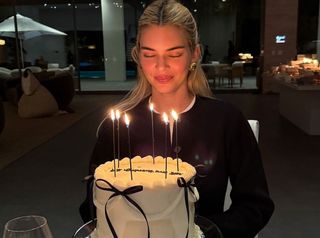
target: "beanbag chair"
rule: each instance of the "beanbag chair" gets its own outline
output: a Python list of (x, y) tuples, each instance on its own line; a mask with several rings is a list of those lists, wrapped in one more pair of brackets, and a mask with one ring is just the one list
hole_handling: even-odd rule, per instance
[(24, 73), (21, 84), (22, 86), (23, 94), (20, 99), (18, 103), (18, 112), (19, 116), (25, 118), (29, 118), (49, 116), (56, 114), (59, 110), (58, 105), (55, 99), (49, 91), (45, 87), (41, 85), (39, 81), (35, 78), (30, 69), (27, 69)]

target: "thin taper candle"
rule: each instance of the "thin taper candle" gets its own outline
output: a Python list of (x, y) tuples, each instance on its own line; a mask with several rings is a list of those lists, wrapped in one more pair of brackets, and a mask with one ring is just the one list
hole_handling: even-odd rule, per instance
[(128, 151), (130, 166), (130, 172), (131, 180), (133, 180), (132, 168), (131, 153), (131, 149), (130, 136), (130, 132), (129, 127), (130, 123), (129, 116), (128, 118), (127, 114), (124, 115), (125, 123), (127, 128), (128, 136)]
[(152, 150), (153, 164), (155, 163), (155, 159), (154, 156), (155, 158), (154, 147), (154, 122), (153, 115), (154, 107), (153, 103), (150, 103), (149, 108), (150, 108), (151, 116), (151, 122), (152, 138)]
[(112, 133), (113, 139), (113, 155), (114, 171), (114, 177), (116, 177), (116, 162), (115, 158), (116, 160), (115, 156), (116, 158), (115, 153), (115, 134), (114, 127), (115, 113), (113, 109), (111, 111), (111, 115), (110, 115), (112, 122), (112, 131), (113, 135)]
[(166, 113), (163, 113), (163, 120), (165, 124), (165, 146), (164, 144), (165, 148), (165, 178), (167, 178), (167, 162), (168, 164), (167, 159), (167, 134), (168, 120), (169, 122), (168, 117)]
[(118, 169), (120, 166), (120, 122), (119, 124), (120, 118), (120, 114), (119, 110), (116, 110), (115, 114), (117, 121), (117, 136), (118, 152), (118, 156), (117, 154), (118, 162)]
[(178, 150), (178, 115), (173, 109), (171, 113), (171, 114), (174, 120), (175, 124), (175, 132), (176, 130), (175, 137), (175, 149), (176, 155), (177, 167), (177, 171), (179, 171), (179, 165)]

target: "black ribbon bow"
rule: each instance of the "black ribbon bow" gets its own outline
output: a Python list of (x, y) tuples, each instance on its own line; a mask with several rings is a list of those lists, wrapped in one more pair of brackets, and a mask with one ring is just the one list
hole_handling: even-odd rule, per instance
[[(139, 185), (130, 187), (122, 191), (119, 190), (108, 182), (108, 181), (101, 179), (97, 179), (95, 183), (98, 188), (102, 190), (108, 191), (113, 193), (106, 202), (105, 207), (105, 214), (107, 222), (112, 233), (114, 238), (118, 238), (118, 237), (109, 217), (107, 210), (107, 206), (109, 201), (113, 198), (117, 196), (121, 196), (123, 197), (129, 202), (137, 209), (139, 210), (142, 215), (143, 215), (147, 225), (148, 231), (148, 238), (150, 238), (150, 230), (148, 221), (146, 216), (144, 212), (140, 206), (131, 198), (130, 199), (129, 195), (132, 194), (139, 192), (143, 190), (143, 186)], [(102, 182), (107, 184), (110, 188), (103, 187), (99, 185), (98, 186), (98, 182)]]
[(187, 183), (183, 177), (179, 177), (177, 180), (178, 186), (184, 188), (184, 193), (186, 209), (187, 212), (188, 226), (186, 237), (187, 238), (188, 238), (189, 230), (189, 216), (190, 218), (189, 204), (188, 191), (192, 191), (191, 192), (194, 196), (195, 194), (192, 187), (196, 187), (195, 186), (193, 179), (194, 178), (190, 179)]

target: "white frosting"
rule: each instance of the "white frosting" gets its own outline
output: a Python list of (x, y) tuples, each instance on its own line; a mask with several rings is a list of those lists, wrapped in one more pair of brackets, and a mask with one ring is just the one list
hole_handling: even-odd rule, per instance
[[(192, 187), (193, 193), (188, 189), (188, 199), (190, 216), (188, 221), (184, 192), (184, 188), (178, 186), (177, 181), (178, 177), (183, 177), (186, 182), (194, 178), (196, 172), (193, 166), (179, 160), (179, 171), (177, 171), (177, 160), (170, 158), (167, 159), (167, 170), (165, 170), (165, 159), (161, 157), (156, 157), (154, 164), (151, 155), (143, 158), (137, 156), (131, 160), (133, 178), (131, 181), (130, 164), (130, 160), (126, 158), (119, 161), (119, 169), (118, 166), (118, 161), (116, 161), (117, 172), (114, 176), (114, 165), (113, 161), (107, 162), (96, 169), (95, 176), (95, 180), (102, 179), (108, 182), (118, 190), (123, 191), (129, 187), (139, 185), (143, 185), (143, 190), (129, 195), (143, 210), (147, 218), (149, 225), (151, 238), (174, 238), (181, 237), (185, 238), (187, 232), (189, 223), (189, 233), (188, 238), (195, 238), (199, 237), (199, 232), (195, 229), (194, 218), (194, 203), (198, 200), (199, 196), (195, 187)], [(107, 205), (108, 214), (114, 228), (119, 238), (142, 238), (147, 237), (147, 224), (142, 214), (129, 202), (123, 196), (119, 195), (110, 199)], [(97, 228), (95, 232), (95, 237), (100, 238), (112, 238), (113, 236), (109, 228), (105, 215), (105, 206), (109, 198), (114, 192), (99, 189), (95, 184), (94, 189), (94, 202), (97, 209)], [(99, 187), (109, 188), (109, 185), (104, 182), (97, 181)], [(167, 171), (167, 178), (165, 178), (165, 171)]]

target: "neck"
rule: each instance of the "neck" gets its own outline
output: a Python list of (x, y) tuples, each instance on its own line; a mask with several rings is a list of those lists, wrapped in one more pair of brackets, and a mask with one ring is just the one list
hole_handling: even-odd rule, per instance
[(170, 114), (172, 109), (174, 109), (178, 114), (185, 110), (191, 102), (194, 96), (194, 95), (187, 91), (186, 93), (178, 94), (164, 94), (153, 92), (152, 93), (151, 100), (154, 104), (155, 108), (156, 111), (162, 114), (162, 113), (167, 112), (165, 113)]

